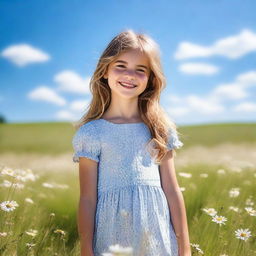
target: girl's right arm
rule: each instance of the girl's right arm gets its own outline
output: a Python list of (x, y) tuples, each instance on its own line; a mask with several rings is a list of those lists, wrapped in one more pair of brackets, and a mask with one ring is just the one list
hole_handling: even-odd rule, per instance
[(80, 196), (78, 214), (78, 230), (80, 238), (81, 252), (81, 256), (94, 256), (93, 251), (94, 222), (95, 218), (97, 199), (97, 171), (98, 165), (97, 167), (97, 162), (90, 159), (83, 157), (79, 157), (79, 170), (80, 192)]

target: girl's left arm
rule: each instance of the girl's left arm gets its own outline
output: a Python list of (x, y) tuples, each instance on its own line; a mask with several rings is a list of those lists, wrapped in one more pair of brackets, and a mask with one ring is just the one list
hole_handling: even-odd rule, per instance
[(160, 167), (161, 185), (164, 192), (166, 196), (171, 214), (171, 218), (177, 239), (178, 243), (179, 251), (179, 256), (191, 256), (191, 251), (189, 237), (189, 233), (188, 229), (186, 212), (184, 200), (183, 196), (177, 181), (174, 164), (173, 150), (169, 150), (162, 160)]

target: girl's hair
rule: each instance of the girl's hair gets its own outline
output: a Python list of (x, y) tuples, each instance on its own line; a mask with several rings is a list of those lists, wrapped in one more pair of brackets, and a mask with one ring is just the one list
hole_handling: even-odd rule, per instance
[[(167, 151), (167, 144), (170, 128), (176, 130), (176, 126), (174, 122), (168, 118), (165, 112), (160, 105), (160, 95), (162, 91), (166, 86), (166, 82), (161, 65), (160, 54), (161, 54), (157, 43), (152, 38), (145, 34), (136, 33), (130, 29), (120, 33), (114, 37), (103, 52), (99, 59), (94, 73), (90, 81), (90, 90), (92, 94), (92, 99), (86, 110), (86, 112), (77, 123), (73, 124), (77, 129), (84, 124), (90, 121), (101, 118), (110, 105), (111, 101), (111, 90), (106, 79), (103, 76), (107, 70), (109, 64), (116, 60), (121, 53), (134, 49), (138, 49), (144, 53), (148, 58), (151, 71), (146, 89), (138, 97), (138, 105), (140, 116), (143, 121), (148, 127), (152, 136), (152, 140), (149, 142), (154, 144), (154, 148), (152, 152), (158, 152), (154, 155), (156, 163), (160, 163), (162, 159)], [(176, 154), (175, 149), (173, 154)]]

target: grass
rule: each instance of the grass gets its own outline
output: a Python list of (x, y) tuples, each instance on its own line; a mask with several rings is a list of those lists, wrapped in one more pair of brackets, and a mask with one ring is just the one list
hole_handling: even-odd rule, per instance
[[(12, 187), (0, 186), (0, 203), (9, 200), (15, 200), (19, 205), (14, 211), (6, 212), (0, 209), (0, 256), (25, 255), (38, 255), (42, 256), (55, 255), (68, 255), (72, 256), (79, 255), (79, 243), (76, 222), (76, 214), (79, 194), (78, 179), (78, 173), (68, 172), (45, 172), (43, 165), (39, 172), (34, 174), (39, 176), (34, 180), (21, 181), (6, 174), (0, 175), (0, 184), (7, 180), (12, 183)], [(180, 168), (177, 172), (177, 177), (180, 187), (185, 188), (183, 194), (186, 206), (190, 235), (190, 242), (199, 245), (205, 255), (214, 256), (224, 254), (229, 256), (246, 255), (254, 255), (256, 251), (255, 237), (256, 237), (255, 216), (251, 216), (244, 208), (251, 202), (251, 207), (255, 208), (255, 201), (256, 189), (255, 185), (256, 173), (256, 167), (244, 167), (241, 171), (225, 168), (223, 174), (217, 171), (224, 168), (222, 165), (191, 164)], [(70, 124), (64, 123), (47, 124), (1, 125), (1, 152), (35, 152), (45, 154), (57, 154), (72, 150), (70, 143), (74, 130)], [(255, 124), (220, 124), (218, 125), (208, 125), (180, 127), (179, 131), (185, 136), (183, 140), (187, 147), (198, 144), (208, 147), (224, 142), (241, 143), (255, 143)], [(204, 212), (202, 208), (213, 208), (217, 211), (217, 215), (225, 216), (228, 220), (222, 226), (212, 221), (212, 217)], [(247, 241), (240, 240), (235, 237), (235, 230), (249, 228), (252, 235)], [(229, 192), (231, 188), (239, 188), (241, 193), (236, 197), (230, 197)], [(34, 237), (25, 233), (30, 229), (38, 230), (38, 234)], [(179, 175), (180, 172), (191, 173), (193, 177), (187, 178)], [(19, 189), (14, 187), (15, 182), (24, 184), (24, 188)], [(192, 247), (194, 255), (201, 255), (196, 249)], [(34, 202), (33, 204), (25, 201), (26, 198), (31, 198)], [(230, 206), (237, 207), (238, 212), (229, 208)], [(54, 233), (58, 229), (62, 230), (66, 233)], [(199, 174), (208, 174), (205, 178)], [(3, 236), (5, 231), (7, 235)]]

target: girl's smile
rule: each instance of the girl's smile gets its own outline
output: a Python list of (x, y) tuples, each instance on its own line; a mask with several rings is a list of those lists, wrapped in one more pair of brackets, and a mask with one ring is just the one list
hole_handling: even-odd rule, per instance
[[(105, 79), (108, 79), (108, 83), (112, 91), (112, 93), (117, 94), (120, 96), (127, 96), (126, 92), (134, 92), (133, 96), (137, 96), (143, 92), (146, 89), (148, 81), (150, 70), (147, 56), (139, 50), (135, 49), (134, 50), (130, 50), (126, 52), (121, 53), (116, 60), (111, 63), (110, 64), (107, 71), (104, 76)], [(119, 89), (122, 88), (122, 90)], [(131, 94), (128, 95), (131, 96)]]

